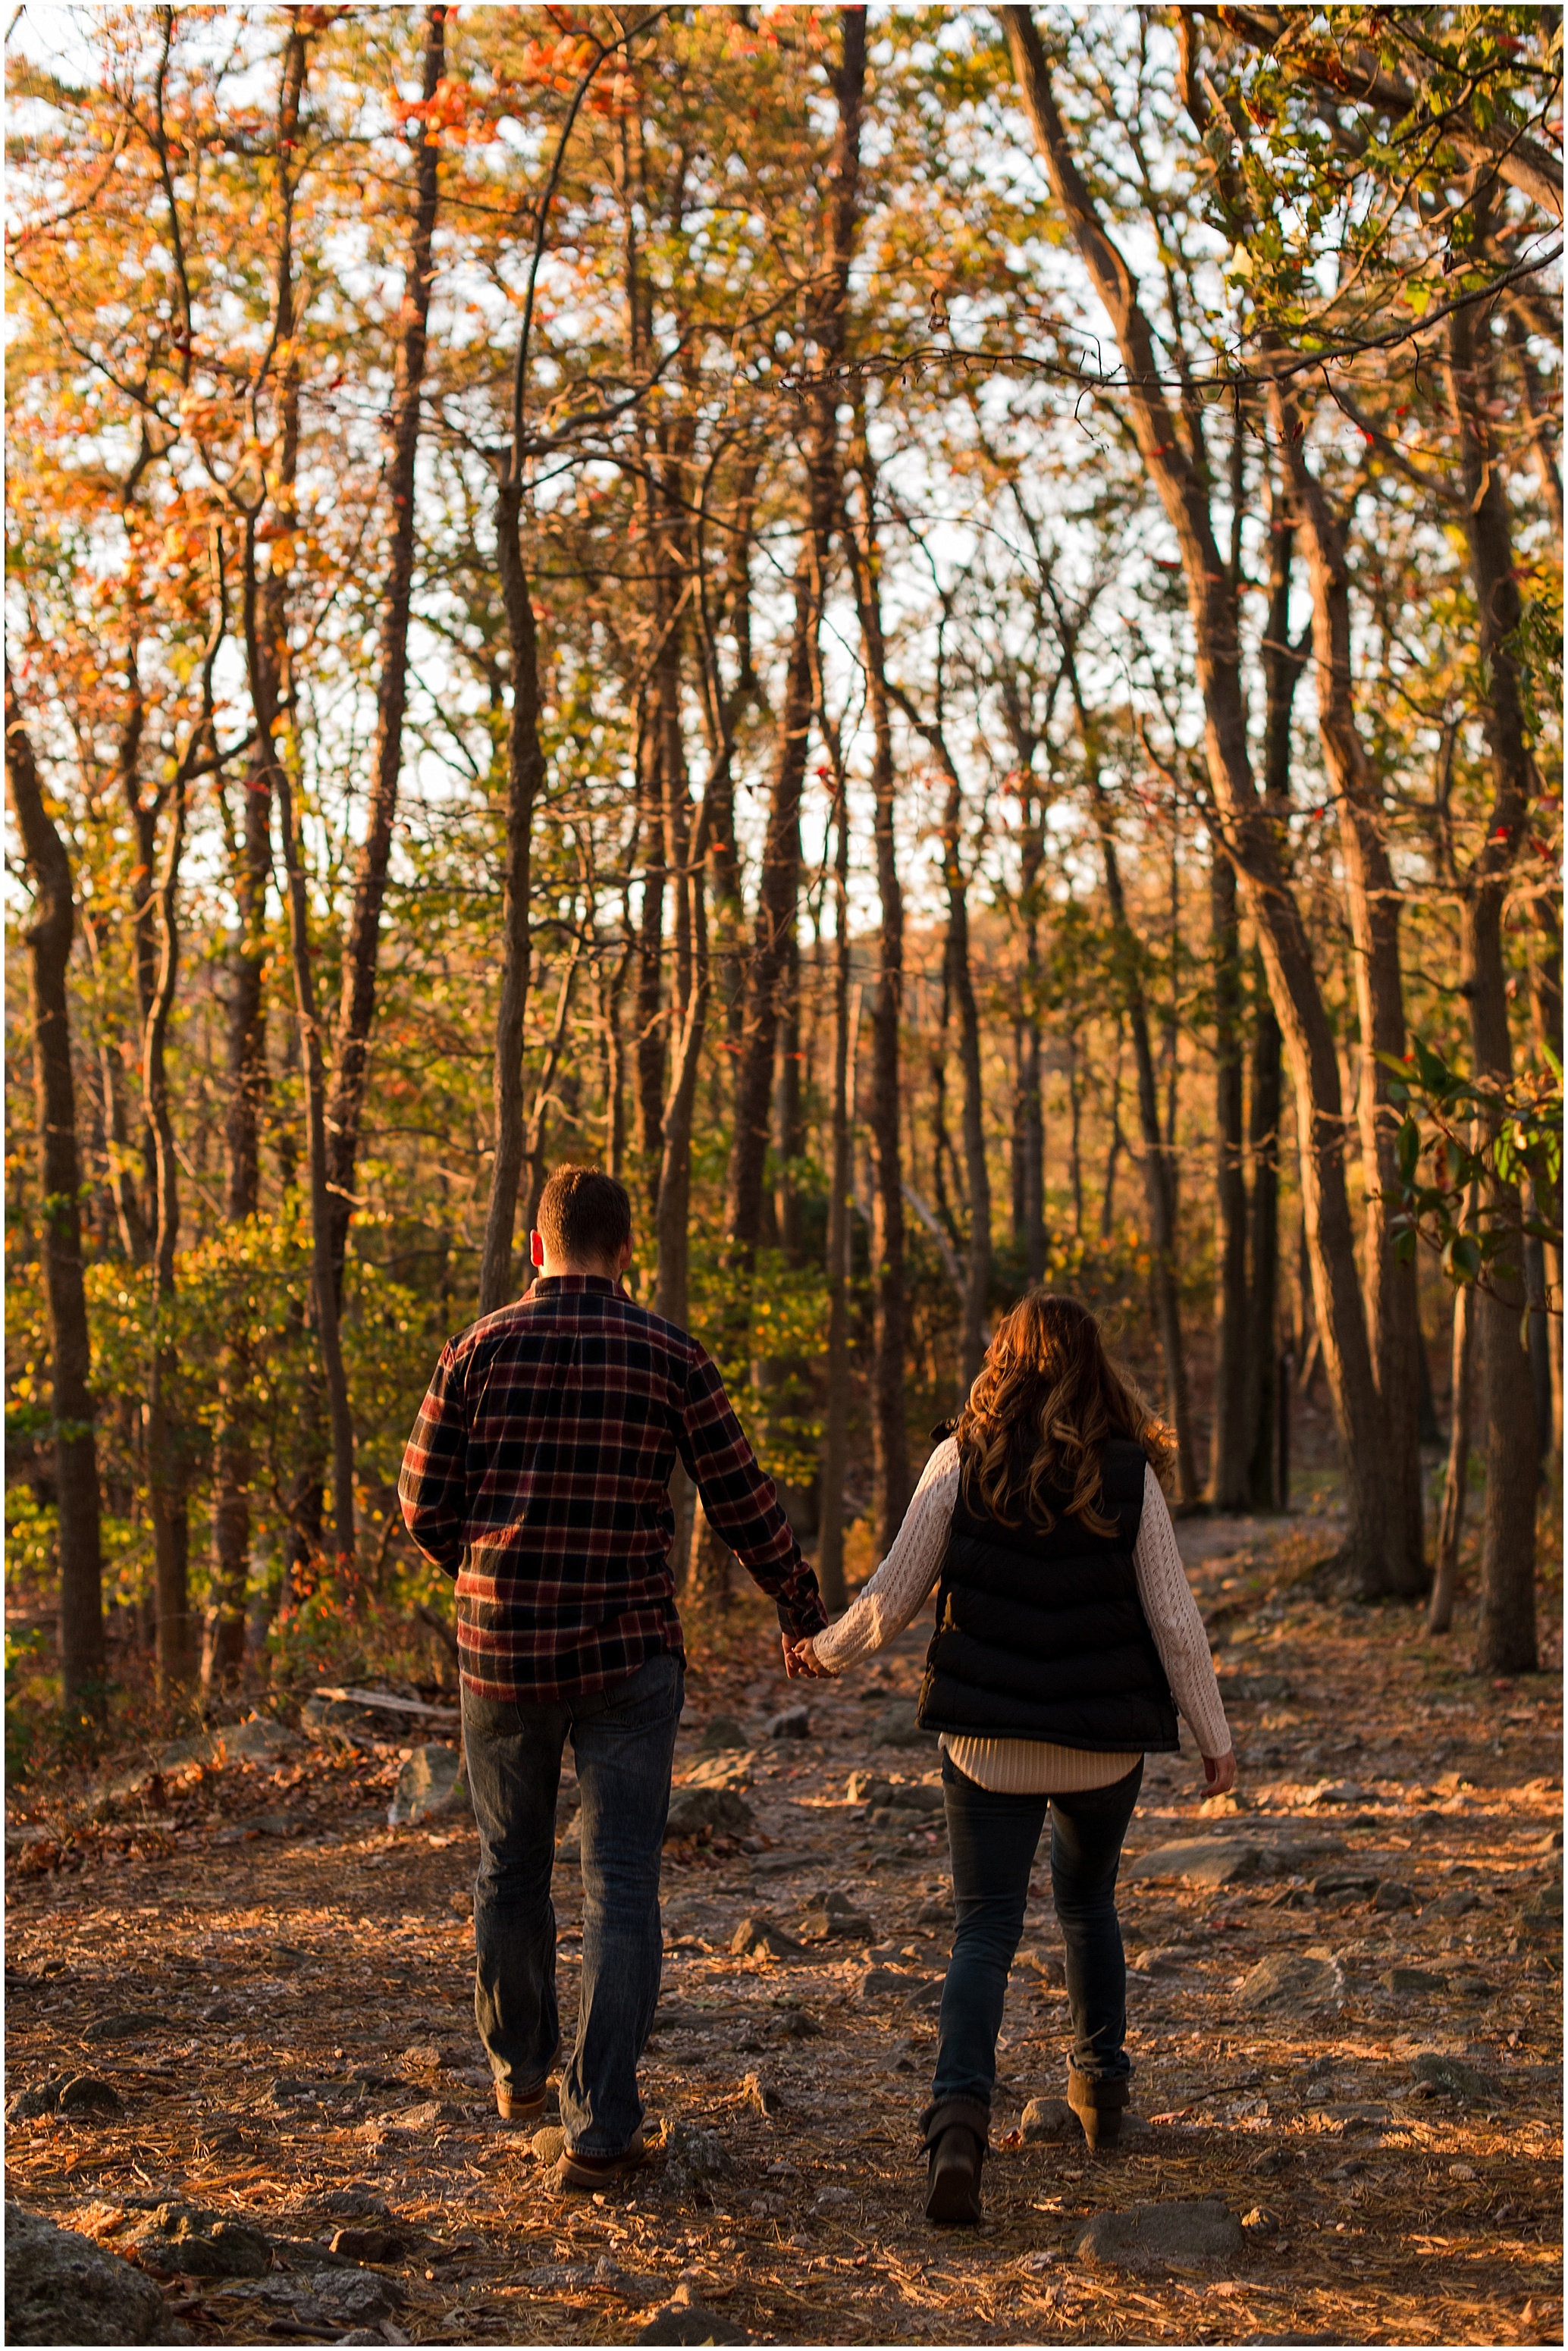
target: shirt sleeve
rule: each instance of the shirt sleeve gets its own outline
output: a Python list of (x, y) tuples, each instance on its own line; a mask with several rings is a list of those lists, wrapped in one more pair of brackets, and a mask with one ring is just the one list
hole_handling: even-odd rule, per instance
[(834, 1675), (882, 1648), (910, 1623), (939, 1578), (960, 1474), (957, 1441), (950, 1437), (936, 1448), (927, 1462), (893, 1547), (846, 1614), (814, 1641), (818, 1660)]
[(1223, 1756), (1232, 1744), (1203, 1622), (1186, 1579), (1169, 1512), (1152, 1466), (1145, 1469), (1143, 1511), (1134, 1557), (1139, 1595), (1177, 1707), (1192, 1730), (1204, 1755)]
[(455, 1580), (462, 1559), (466, 1486), (466, 1427), (462, 1376), (452, 1344), (444, 1349), (405, 1449), (398, 1483), (399, 1500), (409, 1534), (423, 1556)]
[(699, 1347), (688, 1376), (677, 1445), (684, 1465), (694, 1480), (710, 1527), (731, 1549), (763, 1592), (775, 1600), (781, 1629), (795, 1637), (820, 1632), (828, 1622), (813, 1571), (801, 1556), (799, 1544), (779, 1501), (774, 1482), (761, 1470), (727, 1396), (717, 1368)]

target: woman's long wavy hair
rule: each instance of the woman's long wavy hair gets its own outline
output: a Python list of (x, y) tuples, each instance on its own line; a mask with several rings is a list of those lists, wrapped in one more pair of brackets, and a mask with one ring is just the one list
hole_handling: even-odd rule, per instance
[(1048, 1533), (1062, 1506), (1097, 1537), (1113, 1535), (1116, 1525), (1102, 1512), (1101, 1450), (1108, 1438), (1125, 1437), (1140, 1445), (1158, 1473), (1164, 1473), (1173, 1451), (1171, 1432), (1153, 1416), (1132, 1381), (1109, 1360), (1095, 1316), (1071, 1297), (1036, 1291), (1023, 1299), (997, 1326), (984, 1364), (955, 1424), (966, 1487), (998, 1521), (1012, 1526), (1024, 1520)]

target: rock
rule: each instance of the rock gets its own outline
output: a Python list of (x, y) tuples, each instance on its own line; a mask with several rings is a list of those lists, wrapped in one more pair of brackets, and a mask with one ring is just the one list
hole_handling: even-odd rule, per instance
[(172, 2021), (162, 2012), (137, 2010), (117, 2012), (96, 2020), (87, 2026), (81, 2037), (86, 2041), (99, 2043), (130, 2038), (148, 2031), (168, 2026)]
[(1031, 2099), (1024, 2108), (1021, 2122), (1022, 2135), (1025, 2142), (1060, 2143), (1082, 2138), (1082, 2127), (1077, 2116), (1064, 2099), (1049, 2097)]
[(854, 1909), (841, 1894), (831, 1891), (821, 1904), (806, 1913), (801, 1921), (801, 1933), (814, 1940), (837, 1939), (868, 1941), (874, 1939), (875, 1929), (872, 1919), (864, 1912)]
[(413, 2134), (422, 2134), (433, 2129), (446, 2117), (446, 2109), (440, 2100), (431, 2100), (381, 2118), (381, 2126), (385, 2129)]
[(1372, 1895), (1378, 1882), (1375, 1874), (1343, 1870), (1322, 1873), (1310, 1881), (1310, 1890), (1315, 1900), (1330, 1899), (1349, 1895)]
[(945, 1797), (941, 1787), (917, 1782), (894, 1788), (891, 1802), (895, 1807), (913, 1810), (927, 1813), (945, 1812)]
[(750, 1809), (733, 1789), (688, 1787), (676, 1791), (671, 1800), (665, 1827), (665, 1840), (700, 1835), (705, 1832), (739, 1837), (750, 1834), (754, 1823)]
[(742, 2100), (767, 2119), (772, 2119), (783, 2111), (786, 2102), (776, 2086), (754, 2071), (745, 2076), (742, 2085)]
[(1255, 2206), (1241, 2216), (1241, 2228), (1251, 2237), (1265, 2238), (1278, 2234), (1280, 2226), (1279, 2219), (1272, 2211), (1262, 2206)]
[(1490, 1980), (1479, 1974), (1466, 1971), (1455, 1974), (1449, 1980), (1449, 1990), (1463, 1998), (1490, 1998), (1497, 1989)]
[(955, 1914), (951, 1901), (935, 1898), (923, 1901), (915, 1914), (915, 1922), (919, 1925), (946, 1925), (952, 1922)]
[(5, 2341), (10, 2344), (55, 2346), (149, 2345), (191, 2341), (190, 2332), (172, 2320), (154, 2281), (78, 2232), (63, 2229), (15, 2203), (5, 2207)]
[(412, 2044), (398, 2053), (397, 2064), (403, 2074), (423, 2074), (439, 2070), (443, 2063), (443, 2053), (439, 2043), (432, 2041)]
[(738, 1722), (727, 1716), (720, 1716), (714, 1719), (704, 1730), (697, 1742), (696, 1751), (699, 1756), (709, 1755), (729, 1750), (744, 1749), (747, 1743), (746, 1736)]
[(890, 1803), (893, 1798), (892, 1782), (877, 1774), (858, 1770), (851, 1775), (847, 1785), (846, 1799), (849, 1803), (873, 1806)]
[(699, 1759), (685, 1775), (684, 1784), (688, 1788), (741, 1788), (752, 1784), (755, 1757), (751, 1750), (730, 1750)]
[(225, 1761), (268, 1764), (277, 1762), (296, 1746), (296, 1739), (285, 1727), (269, 1717), (256, 1715), (240, 1723), (222, 1727), (218, 1733)]
[(1527, 1901), (1521, 1914), (1520, 1924), (1521, 1932), (1533, 1937), (1544, 1937), (1562, 1933), (1563, 1919), (1563, 1901), (1562, 1882), (1541, 1886)]
[(904, 1970), (884, 1965), (873, 1965), (860, 1977), (854, 1987), (854, 1997), (862, 2002), (868, 2003), (908, 1993), (912, 1987), (912, 1979)]
[(406, 2302), (407, 2297), (398, 2282), (375, 2272), (350, 2269), (318, 2272), (311, 2280), (316, 2294), (329, 2309), (335, 2319), (352, 2325), (367, 2325), (389, 2317)]
[(909, 1994), (905, 2004), (912, 2009), (936, 2013), (940, 2008), (945, 1990), (945, 1978), (936, 1978), (921, 1985)]
[(1395, 1994), (1416, 1995), (1442, 1992), (1448, 1989), (1448, 1978), (1410, 1966), (1396, 1966), (1385, 1972), (1382, 1980), (1386, 1989)]
[(911, 1698), (894, 1698), (880, 1708), (870, 1728), (868, 1742), (873, 1746), (904, 1747), (935, 1744), (936, 1734), (921, 1729), (916, 1720), (916, 1701)]
[(664, 2140), (664, 2178), (668, 2186), (679, 2195), (729, 2176), (732, 2167), (721, 2137), (715, 2131), (676, 2123), (666, 2126)]
[(74, 2116), (94, 2115), (114, 2116), (123, 2113), (122, 2101), (110, 2083), (89, 2073), (70, 2077), (58, 2091), (57, 2110), (62, 2114)]
[(1432, 2052), (1422, 2052), (1415, 2057), (1411, 2069), (1414, 2079), (1455, 2095), (1472, 2104), (1487, 2103), (1497, 2095), (1493, 2084), (1474, 2068), (1461, 2060)]
[(393, 2218), (391, 2209), (383, 2199), (365, 2189), (350, 2186), (329, 2191), (315, 2199), (316, 2208), (325, 2213), (360, 2220), (373, 2220), (391, 2224)]
[(1427, 1907), (1437, 1917), (1446, 1918), (1457, 1918), (1466, 1915), (1479, 1906), (1479, 1896), (1467, 1886), (1449, 1889)]
[(766, 1735), (772, 1740), (804, 1740), (810, 1736), (810, 1708), (801, 1705), (781, 1710), (768, 1721)]
[(1337, 1782), (1322, 1781), (1306, 1792), (1302, 1801), (1306, 1807), (1329, 1806), (1355, 1806), (1369, 1802), (1371, 1792), (1362, 1784), (1353, 1782)]
[(1386, 1877), (1376, 1884), (1371, 1907), (1377, 1912), (1395, 1912), (1418, 1907), (1418, 1898), (1413, 1889), (1406, 1881)]
[(564, 2132), (559, 2126), (546, 2126), (534, 2134), (530, 2143), (533, 2155), (542, 2165), (552, 2166), (559, 2160), (564, 2150)]
[(388, 1813), (389, 1825), (396, 1827), (450, 1813), (470, 1813), (471, 1807), (467, 1788), (461, 1777), (461, 1759), (458, 1750), (437, 1742), (417, 1746), (402, 1766), (394, 1796)]
[(1268, 1954), (1247, 1975), (1238, 1995), (1239, 2007), (1252, 2012), (1278, 2004), (1306, 2009), (1320, 2007), (1337, 2001), (1343, 1992), (1343, 1977), (1339, 1966), (1330, 1958), (1278, 1951)]
[(1125, 1865), (1122, 1876), (1133, 1880), (1175, 1878), (1191, 1884), (1217, 1887), (1256, 1876), (1264, 1858), (1260, 1846), (1239, 1839), (1215, 1837), (1188, 1840), (1161, 1845)]
[(699, 2303), (689, 2285), (683, 2284), (670, 2302), (661, 2306), (631, 2338), (633, 2343), (657, 2345), (733, 2345), (748, 2343), (752, 2339), (745, 2329), (737, 2326)]
[(1102, 2212), (1093, 2217), (1076, 2248), (1080, 2259), (1132, 2266), (1174, 2259), (1179, 2261), (1235, 2259), (1245, 2251), (1241, 2223), (1228, 2209), (1214, 2199), (1191, 2201), (1137, 2204), (1122, 2212)]
[(338, 2230), (330, 2239), (330, 2250), (353, 2261), (362, 2262), (389, 2262), (396, 2260), (406, 2248), (407, 2239), (387, 2227), (351, 2225)]
[(753, 1915), (743, 1919), (731, 1940), (729, 1949), (736, 1956), (761, 1956), (775, 1959), (785, 1959), (802, 1955), (802, 1945), (764, 1916)]
[(201, 2208), (169, 2200), (157, 2206), (139, 2223), (130, 2240), (144, 2266), (179, 2274), (214, 2279), (260, 2277), (270, 2268), (271, 2248), (267, 2237), (253, 2224)]

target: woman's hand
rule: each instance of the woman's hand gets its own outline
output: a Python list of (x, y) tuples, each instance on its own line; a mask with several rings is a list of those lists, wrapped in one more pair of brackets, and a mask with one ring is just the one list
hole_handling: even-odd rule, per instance
[(1217, 1795), (1228, 1792), (1235, 1784), (1237, 1768), (1235, 1752), (1233, 1748), (1219, 1757), (1204, 1756), (1203, 1762), (1208, 1794)]
[(782, 1643), (786, 1673), (789, 1677), (829, 1678), (829, 1669), (817, 1657), (812, 1638), (809, 1635), (795, 1639), (784, 1635)]

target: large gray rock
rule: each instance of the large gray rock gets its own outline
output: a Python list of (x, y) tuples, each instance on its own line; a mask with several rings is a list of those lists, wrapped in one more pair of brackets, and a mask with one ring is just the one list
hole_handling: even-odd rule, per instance
[(1217, 2199), (1137, 2204), (1122, 2212), (1101, 2212), (1092, 2220), (1078, 2243), (1079, 2259), (1134, 2267), (1173, 2260), (1234, 2260), (1244, 2252), (1245, 2241), (1239, 2218)]
[(1022, 2137), (1027, 2143), (1041, 2142), (1046, 2143), (1082, 2142), (1083, 2137), (1082, 2124), (1064, 2099), (1051, 2097), (1037, 2098), (1026, 2104), (1021, 2119)]
[(710, 1721), (697, 1740), (696, 1752), (699, 1757), (746, 1748), (748, 1742), (741, 1726), (735, 1719), (721, 1715)]
[(731, 1788), (686, 1787), (675, 1792), (672, 1797), (665, 1827), (665, 1839), (695, 1836), (705, 1833), (740, 1836), (749, 1834), (753, 1825), (753, 1815), (742, 1798)]
[(1337, 1963), (1329, 1958), (1277, 1951), (1269, 1954), (1248, 1973), (1237, 1996), (1239, 2007), (1252, 2012), (1276, 2006), (1312, 2010), (1336, 2002), (1343, 1995), (1343, 1976)]
[(1122, 1875), (1131, 1880), (1176, 1879), (1190, 1884), (1217, 1887), (1256, 1876), (1264, 1859), (1260, 1846), (1239, 1839), (1201, 1838), (1166, 1844), (1124, 1864)]
[(1464, 2061), (1433, 2052), (1422, 2052), (1414, 2060), (1411, 2068), (1414, 2078), (1460, 2097), (1472, 2104), (1485, 2103), (1496, 2096), (1495, 2086), (1488, 2078)]
[(632, 2336), (632, 2343), (663, 2346), (744, 2345), (753, 2340), (747, 2331), (700, 2303), (689, 2283), (683, 2283), (670, 2302), (660, 2307)]
[(884, 1704), (873, 1719), (869, 1733), (869, 1742), (874, 1747), (911, 1747), (935, 1744), (936, 1734), (921, 1729), (916, 1722), (916, 1700), (901, 1697)]
[(8, 2344), (52, 2346), (158, 2345), (191, 2341), (190, 2332), (171, 2319), (154, 2281), (75, 2231), (63, 2229), (17, 2205), (6, 2203), (5, 2214), (5, 2339)]
[(388, 1816), (389, 1825), (395, 1827), (411, 1824), (428, 1818), (471, 1812), (468, 1790), (461, 1776), (461, 1756), (456, 1749), (435, 1742), (416, 1747), (402, 1765)]
[(271, 2249), (267, 2237), (256, 2226), (221, 2213), (172, 2200), (151, 2210), (128, 2238), (144, 2265), (172, 2273), (211, 2279), (253, 2278), (265, 2274), (270, 2267)]
[(257, 1715), (237, 1724), (223, 1726), (217, 1734), (225, 1761), (271, 1764), (286, 1757), (298, 1743), (292, 1733), (271, 1718)]

